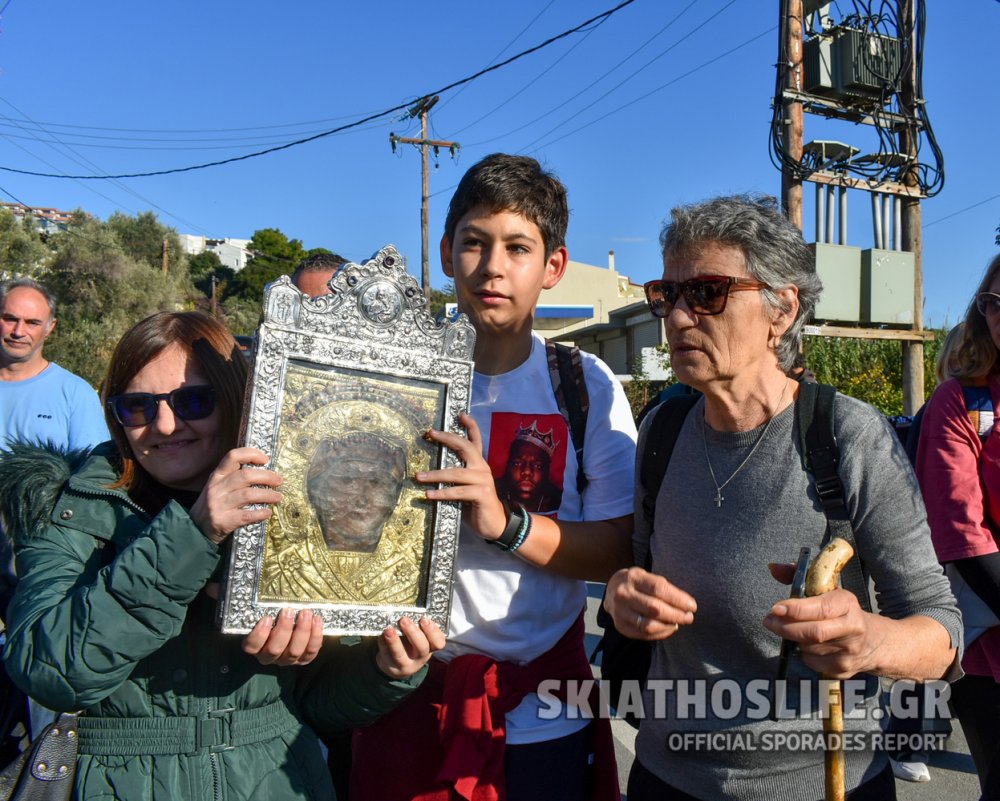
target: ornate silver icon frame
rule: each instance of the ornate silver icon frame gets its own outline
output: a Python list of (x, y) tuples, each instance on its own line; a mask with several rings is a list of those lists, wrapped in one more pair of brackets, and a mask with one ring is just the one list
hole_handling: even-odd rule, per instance
[(257, 332), (241, 442), (268, 453), (270, 467), (283, 475), (282, 498), (269, 521), (241, 527), (232, 535), (228, 570), (220, 606), (221, 628), (226, 633), (247, 633), (263, 617), (289, 607), (319, 612), (328, 635), (376, 635), (405, 615), (415, 618), (425, 614), (447, 630), (461, 514), (459, 504), (425, 501), (425, 487), (413, 481), (416, 471), (461, 466), (454, 453), (422, 437), (428, 427), (465, 435), (457, 417), (470, 406), (475, 331), (464, 315), (454, 322), (436, 322), (430, 316), (423, 293), (394, 247), (388, 245), (363, 264), (345, 264), (330, 281), (331, 294), (309, 299), (285, 275), (265, 289), (263, 322)]

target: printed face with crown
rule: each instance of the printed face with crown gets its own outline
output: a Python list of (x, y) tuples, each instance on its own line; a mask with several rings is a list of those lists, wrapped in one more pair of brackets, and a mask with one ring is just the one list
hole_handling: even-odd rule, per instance
[(477, 343), (513, 334), (530, 334), (535, 308), (542, 290), (554, 287), (564, 275), (568, 256), (565, 246), (547, 254), (545, 243), (539, 227), (521, 214), (509, 210), (493, 212), (478, 206), (464, 215), (456, 225), (453, 241), (449, 242), (447, 235), (440, 241), (443, 272), (454, 280), (459, 309), (468, 315), (477, 332)]
[(552, 456), (556, 446), (552, 430), (540, 432), (536, 421), (526, 428), (519, 427), (510, 448), (504, 479), (507, 499), (520, 504), (531, 510), (537, 510), (543, 496), (551, 490), (549, 475)]

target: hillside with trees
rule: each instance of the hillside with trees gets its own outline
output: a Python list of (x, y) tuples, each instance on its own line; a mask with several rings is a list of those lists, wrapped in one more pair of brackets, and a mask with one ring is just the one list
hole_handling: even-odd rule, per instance
[(115, 344), (124, 332), (137, 321), (157, 311), (199, 309), (219, 317), (236, 334), (251, 334), (260, 320), (260, 304), (265, 284), (283, 274), (291, 274), (302, 258), (320, 252), (333, 252), (323, 248), (306, 250), (298, 239), (290, 239), (275, 227), (255, 231), (250, 247), (255, 255), (240, 274), (223, 265), (213, 252), (190, 256), (183, 252), (176, 230), (160, 223), (152, 211), (131, 216), (117, 212), (104, 222), (78, 209), (65, 230), (41, 236), (28, 220), (20, 221), (8, 209), (0, 209), (0, 278), (26, 274), (46, 284), (57, 298), (57, 328), (45, 345), (46, 356), (98, 387)]

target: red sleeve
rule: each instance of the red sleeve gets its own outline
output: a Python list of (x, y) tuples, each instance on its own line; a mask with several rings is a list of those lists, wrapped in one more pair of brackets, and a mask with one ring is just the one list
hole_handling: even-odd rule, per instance
[[(952, 378), (937, 388), (925, 410), (920, 432), (916, 470), (926, 507), (934, 545), (939, 561), (946, 562), (996, 552), (998, 548), (987, 519), (987, 502), (979, 468), (983, 445), (967, 413), (961, 384)], [(988, 439), (1000, 447), (1000, 432), (992, 430)]]

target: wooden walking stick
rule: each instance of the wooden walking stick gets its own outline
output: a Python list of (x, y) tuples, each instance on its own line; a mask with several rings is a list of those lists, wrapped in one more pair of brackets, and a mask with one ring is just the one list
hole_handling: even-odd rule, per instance
[[(823, 728), (826, 741), (825, 759), (825, 801), (845, 801), (845, 755), (843, 745), (843, 710), (841, 681), (823, 674), (821, 678), (821, 690), (825, 692), (827, 713), (823, 720)], [(838, 587), (840, 572), (854, 554), (851, 544), (840, 538), (835, 538), (822, 549), (809, 566), (805, 582), (805, 596), (810, 597), (832, 591)]]

